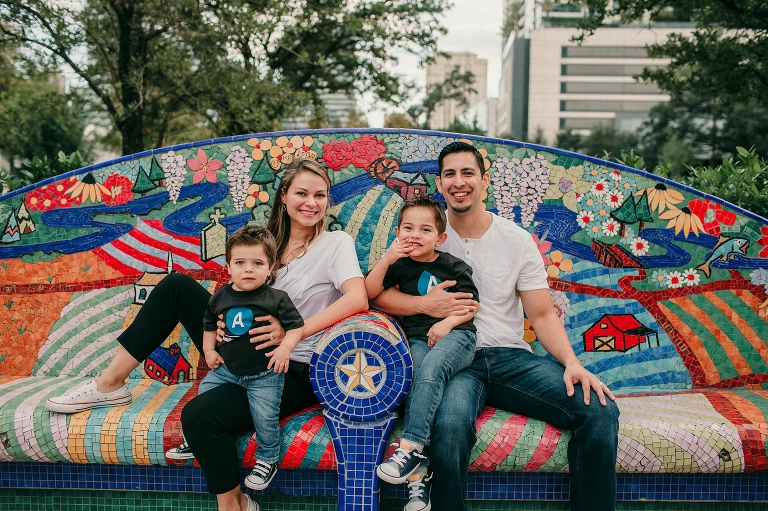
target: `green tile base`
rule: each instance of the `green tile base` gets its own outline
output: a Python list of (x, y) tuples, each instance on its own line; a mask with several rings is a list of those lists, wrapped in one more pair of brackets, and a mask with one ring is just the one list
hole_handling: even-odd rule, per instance
[[(105, 491), (69, 490), (23, 490), (2, 488), (0, 492), (0, 511), (211, 511), (216, 511), (216, 500), (214, 495), (197, 493)], [(617, 502), (616, 511), (768, 511), (768, 503), (670, 502)], [(337, 500), (333, 497), (295, 497), (280, 495), (266, 495), (256, 497), (263, 511), (337, 511)], [(467, 501), (467, 511), (570, 511), (569, 502), (479, 501)], [(405, 500), (386, 499), (381, 502), (380, 511), (402, 511)]]

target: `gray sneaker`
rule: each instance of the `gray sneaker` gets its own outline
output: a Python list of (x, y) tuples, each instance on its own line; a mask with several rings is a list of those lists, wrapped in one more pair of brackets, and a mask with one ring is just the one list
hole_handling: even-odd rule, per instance
[(79, 387), (71, 390), (62, 396), (50, 398), (46, 401), (45, 406), (50, 411), (62, 413), (73, 413), (89, 409), (101, 407), (108, 407), (131, 403), (132, 399), (131, 393), (129, 387), (125, 385), (115, 391), (107, 393), (99, 392), (97, 388), (96, 380), (92, 379)]
[(189, 459), (193, 459), (194, 455), (188, 443), (184, 440), (182, 444), (176, 448), (171, 449), (165, 452), (165, 456), (170, 459), (181, 460)]
[(408, 485), (410, 498), (403, 511), (431, 511), (431, 486), (432, 474), (414, 474), (408, 478)]
[(376, 472), (379, 478), (391, 484), (400, 484), (406, 482), (409, 476), (415, 472), (421, 465), (428, 466), (428, 460), (427, 456), (416, 450), (408, 450), (398, 445), (392, 456), (386, 461), (382, 463), (377, 467)]

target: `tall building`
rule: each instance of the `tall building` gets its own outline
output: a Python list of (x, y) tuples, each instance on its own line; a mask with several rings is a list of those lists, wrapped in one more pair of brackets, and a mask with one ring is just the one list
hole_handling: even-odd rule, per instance
[(497, 98), (488, 97), (463, 112), (459, 119), (464, 125), (473, 127), (475, 126), (485, 132), (485, 136), (494, 137), (497, 135), (496, 131), (497, 121), (496, 116), (498, 109), (497, 102)]
[(430, 119), (430, 128), (439, 130), (447, 128), (454, 119), (462, 115), (464, 111), (476, 105), (487, 97), (487, 59), (478, 59), (476, 54), (465, 52), (450, 52), (450, 58), (438, 57), (435, 62), (428, 65), (426, 71), (426, 84), (428, 89), (431, 85), (443, 83), (448, 77), (453, 69), (458, 66), (461, 73), (470, 71), (474, 74), (475, 82), (472, 87), (477, 91), (467, 95), (468, 105), (464, 106), (453, 100), (442, 102), (434, 111)]
[(511, 133), (517, 137), (529, 136), (541, 129), (546, 140), (553, 141), (558, 131), (568, 128), (587, 136), (596, 126), (609, 126), (620, 131), (634, 131), (647, 119), (649, 110), (656, 104), (669, 100), (669, 96), (661, 93), (655, 84), (639, 83), (632, 77), (645, 69), (668, 65), (668, 59), (651, 59), (647, 57), (646, 45), (664, 41), (671, 32), (690, 33), (694, 25), (687, 23), (641, 23), (624, 25), (617, 22), (599, 29), (580, 46), (571, 40), (578, 32), (574, 25), (588, 12), (583, 8), (549, 2), (547, 10), (534, 0), (506, 3), (518, 6), (516, 30), (511, 32), (504, 47), (496, 133)]
[[(349, 112), (354, 109), (356, 105), (354, 98), (344, 93), (321, 93), (320, 98), (325, 106), (328, 123), (332, 127), (345, 127), (349, 120)], [(305, 113), (304, 116), (284, 119), (281, 121), (284, 129), (289, 130), (307, 129), (314, 114), (313, 108), (308, 108)]]

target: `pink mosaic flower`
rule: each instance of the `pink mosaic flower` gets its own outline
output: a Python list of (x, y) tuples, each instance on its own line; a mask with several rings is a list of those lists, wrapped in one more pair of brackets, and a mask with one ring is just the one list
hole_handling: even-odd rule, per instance
[(548, 266), (552, 264), (552, 262), (546, 254), (552, 248), (552, 243), (547, 241), (540, 241), (538, 236), (535, 234), (531, 235), (536, 244), (542, 258), (544, 265)]
[(223, 163), (215, 158), (209, 162), (207, 154), (201, 149), (199, 148), (196, 159), (187, 159), (187, 165), (195, 172), (193, 176), (193, 183), (196, 184), (204, 180), (213, 183), (217, 181), (216, 171), (222, 167)]

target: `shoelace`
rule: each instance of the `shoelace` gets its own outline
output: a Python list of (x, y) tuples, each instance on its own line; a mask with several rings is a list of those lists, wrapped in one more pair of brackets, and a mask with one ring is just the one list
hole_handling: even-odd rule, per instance
[(425, 485), (423, 481), (425, 477), (415, 480), (409, 480), (407, 484), (409, 489), (409, 498), (419, 498), (424, 496), (424, 491)]
[(177, 449), (177, 451), (181, 451), (185, 450), (189, 448), (188, 444), (185, 439)]
[(72, 397), (72, 398), (84, 396), (92, 394), (95, 391), (90, 381), (84, 385), (73, 390), (67, 394), (67, 397)]
[(390, 459), (390, 461), (394, 461), (396, 463), (402, 468), (405, 464), (411, 457), (410, 452), (402, 447), (398, 447), (395, 452)]
[(255, 465), (253, 468), (252, 472), (262, 478), (262, 479), (266, 479), (271, 469), (271, 464), (266, 463), (261, 461), (256, 461)]

